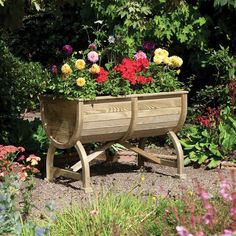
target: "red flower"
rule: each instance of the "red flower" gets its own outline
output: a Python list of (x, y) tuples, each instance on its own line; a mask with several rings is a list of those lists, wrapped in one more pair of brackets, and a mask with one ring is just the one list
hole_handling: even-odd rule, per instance
[(103, 82), (107, 81), (108, 75), (109, 73), (102, 67), (100, 67), (100, 71), (99, 74), (96, 75), (96, 81), (99, 83), (105, 83)]
[(139, 83), (143, 85), (152, 81), (152, 78), (150, 77), (146, 78), (145, 76), (141, 75), (139, 75), (140, 72), (145, 71), (149, 64), (148, 60), (145, 58), (141, 58), (136, 61), (133, 60), (129, 58), (123, 58), (122, 63), (117, 66), (114, 67), (114, 71), (120, 73), (122, 78), (129, 81), (132, 85), (136, 85), (134, 84)]

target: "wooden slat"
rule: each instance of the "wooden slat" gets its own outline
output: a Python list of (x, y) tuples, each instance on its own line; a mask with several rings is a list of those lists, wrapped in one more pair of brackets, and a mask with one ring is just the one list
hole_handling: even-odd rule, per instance
[(103, 128), (118, 127), (122, 127), (126, 126), (125, 127), (129, 126), (130, 122), (130, 119), (117, 119), (113, 120), (109, 120), (88, 122), (84, 122), (84, 129), (82, 130), (94, 129), (99, 128)]
[(137, 125), (142, 125), (157, 124), (165, 122), (174, 121), (178, 122), (180, 115), (178, 114), (169, 114), (171, 115), (166, 115), (154, 116), (138, 118), (137, 121)]
[(154, 99), (142, 100), (138, 102), (138, 110), (153, 110), (163, 108), (177, 107), (181, 107), (181, 98), (179, 97), (175, 98), (175, 97), (173, 98), (168, 98)]
[(153, 130), (157, 129), (174, 127), (177, 125), (178, 121), (179, 120), (174, 120), (176, 121), (159, 122), (158, 123), (142, 124), (137, 124), (135, 131), (137, 131), (144, 130), (142, 131), (149, 130)]
[[(114, 144), (114, 142), (111, 142), (107, 143), (93, 153), (87, 156), (88, 163), (89, 162), (90, 162), (101, 154), (108, 148), (113, 144)], [(77, 171), (81, 169), (82, 168), (82, 164), (80, 160), (79, 162), (78, 162), (72, 166), (71, 165), (71, 169), (74, 171)]]
[[(97, 97), (95, 101), (101, 101), (105, 100), (108, 101), (113, 101), (119, 99), (128, 99), (132, 97), (137, 97), (147, 99), (145, 98), (152, 97), (160, 98), (163, 97), (175, 97), (182, 94), (186, 94), (189, 92), (185, 91), (175, 91), (173, 92), (164, 92), (148, 94), (135, 94), (123, 96), (118, 96), (114, 98), (113, 96), (105, 96)], [(88, 100), (84, 99), (78, 99), (76, 100), (85, 101), (85, 102)]]
[(55, 167), (53, 167), (52, 170), (54, 174), (53, 175), (55, 178), (61, 176), (63, 176), (67, 178), (73, 178), (71, 179), (81, 180), (82, 178), (81, 179), (81, 175), (82, 174), (78, 173), (68, 170)]
[(84, 113), (85, 115), (89, 114), (102, 113), (113, 113), (124, 112), (131, 111), (131, 101), (120, 102), (116, 101), (116, 102), (109, 103), (107, 102), (96, 104), (85, 104), (84, 107)]

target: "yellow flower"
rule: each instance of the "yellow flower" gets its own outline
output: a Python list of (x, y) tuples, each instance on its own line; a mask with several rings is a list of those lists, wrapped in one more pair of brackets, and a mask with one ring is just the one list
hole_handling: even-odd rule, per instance
[(167, 65), (170, 65), (170, 61), (169, 57), (164, 57), (163, 59), (163, 63)]
[(179, 75), (181, 71), (179, 68), (176, 72), (176, 74), (178, 74)]
[(158, 65), (162, 63), (163, 61), (163, 57), (159, 55), (155, 55), (153, 59), (154, 63)]
[(82, 87), (84, 86), (86, 82), (84, 78), (80, 77), (76, 80), (76, 82), (77, 86)]
[(76, 59), (75, 66), (78, 70), (81, 70), (85, 68), (85, 61), (82, 59), (78, 59), (77, 61)]
[(157, 48), (154, 52), (155, 55), (160, 55), (162, 51), (162, 49), (161, 48)]
[(100, 66), (96, 64), (93, 64), (91, 68), (89, 70), (90, 73), (94, 74), (98, 74), (100, 71)]
[(67, 75), (71, 74), (72, 73), (72, 69), (71, 68), (68, 64), (64, 64), (61, 68), (62, 73), (66, 74)]
[(141, 181), (144, 182), (145, 178), (143, 174), (141, 177)]
[(158, 55), (163, 57), (164, 58), (169, 56), (169, 52), (167, 50), (159, 48), (157, 48), (154, 52), (155, 56), (159, 56)]
[(174, 67), (172, 68), (177, 68), (181, 66), (183, 63), (183, 61), (180, 57), (176, 56), (172, 56), (168, 59), (170, 59), (170, 66)]
[(155, 196), (153, 196), (152, 199), (155, 203), (157, 201), (157, 197)]

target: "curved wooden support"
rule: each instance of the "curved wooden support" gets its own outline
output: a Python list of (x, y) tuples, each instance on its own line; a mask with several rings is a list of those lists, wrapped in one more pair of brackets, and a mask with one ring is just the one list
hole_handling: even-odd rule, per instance
[(177, 126), (172, 130), (175, 132), (179, 131), (183, 126), (186, 119), (187, 113), (187, 94), (181, 94), (181, 111), (179, 120)]
[(92, 189), (90, 185), (90, 170), (89, 166), (88, 157), (84, 148), (81, 142), (79, 141), (77, 141), (75, 145), (75, 147), (80, 157), (82, 166), (82, 175), (83, 187), (86, 193), (91, 192), (92, 192)]
[[(138, 154), (138, 166), (140, 167), (144, 166), (144, 157), (142, 155)], [(141, 138), (139, 142), (138, 148), (143, 149), (145, 148), (146, 138)]]
[(83, 123), (83, 117), (82, 119), (83, 113), (83, 109), (82, 111), (83, 105), (83, 101), (78, 101), (78, 103), (76, 109), (76, 115), (75, 126), (74, 131), (72, 135), (68, 141), (63, 143), (58, 141), (50, 135), (49, 130), (48, 132), (47, 125), (48, 125), (46, 121), (44, 107), (44, 103), (43, 96), (40, 100), (40, 109), (41, 117), (44, 129), (51, 142), (56, 148), (65, 149), (70, 148), (74, 146), (77, 140), (79, 140), (82, 129)]
[(179, 140), (175, 133), (172, 131), (170, 131), (169, 130), (168, 135), (170, 138), (172, 142), (173, 142), (177, 157), (177, 173), (176, 177), (183, 178), (183, 179), (187, 177), (186, 176), (183, 172), (184, 166), (184, 159), (183, 150)]
[(134, 133), (136, 123), (137, 123), (138, 107), (138, 97), (132, 97), (131, 100), (131, 116), (130, 123), (129, 127), (127, 131), (120, 141), (124, 141), (130, 138), (131, 136), (132, 138), (133, 131)]
[(54, 156), (56, 148), (52, 143), (50, 143), (49, 148), (47, 153), (46, 162), (46, 180), (51, 181), (49, 182), (53, 181), (54, 175), (53, 163), (54, 161)]

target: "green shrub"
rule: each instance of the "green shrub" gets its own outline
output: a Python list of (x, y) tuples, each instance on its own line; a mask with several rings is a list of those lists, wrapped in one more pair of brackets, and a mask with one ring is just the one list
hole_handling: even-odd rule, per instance
[(200, 165), (207, 165), (208, 168), (214, 168), (218, 166), (221, 162), (225, 160), (229, 160), (235, 162), (236, 154), (235, 152), (236, 148), (236, 120), (235, 116), (230, 113), (229, 107), (224, 108), (226, 109), (221, 110), (208, 108), (208, 112), (204, 115), (196, 117), (196, 119), (199, 123), (195, 125), (191, 125), (187, 127), (181, 131), (183, 135), (181, 139), (181, 143), (183, 146), (186, 157), (185, 158), (185, 164), (196, 163)]
[(32, 63), (34, 62), (27, 63), (22, 61), (11, 53), (5, 43), (0, 39), (0, 65), (1, 63), (0, 72), (0, 105), (1, 109), (0, 114), (0, 140), (2, 143), (8, 132), (14, 132), (13, 121), (23, 112), (28, 109), (29, 110), (34, 109), (39, 107), (38, 96), (41, 92), (43, 92), (47, 82), (48, 76), (47, 72), (42, 67), (39, 63)]

